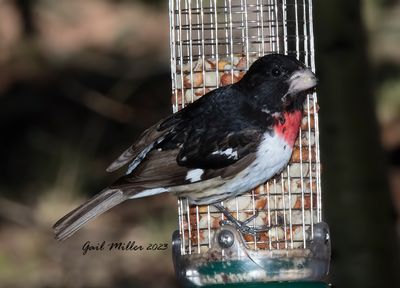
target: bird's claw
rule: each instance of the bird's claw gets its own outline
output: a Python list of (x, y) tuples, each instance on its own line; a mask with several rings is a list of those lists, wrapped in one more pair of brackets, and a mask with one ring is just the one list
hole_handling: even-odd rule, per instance
[(253, 220), (258, 217), (259, 213), (259, 211), (257, 210), (255, 210), (255, 213), (250, 217), (242, 222), (241, 221), (242, 225), (246, 225), (247, 224)]
[(259, 233), (267, 232), (271, 229), (270, 228), (269, 226), (263, 226), (263, 228), (251, 227), (246, 225), (242, 225), (244, 226), (238, 227), (238, 231), (242, 233), (243, 234), (248, 234), (255, 235)]
[(262, 228), (252, 227), (251, 227), (245, 224), (249, 222), (248, 219), (244, 221), (239, 221), (221, 220), (220, 223), (221, 226), (226, 225), (232, 225), (242, 234), (249, 235), (247, 234), (255, 235), (259, 233), (267, 232), (271, 229), (270, 228), (269, 226), (263, 226)]
[(233, 225), (241, 234), (248, 234), (255, 235), (255, 234), (269, 231), (270, 227), (268, 226), (264, 226), (261, 228), (251, 227), (246, 224), (250, 223), (253, 220), (258, 217), (259, 213), (256, 209), (254, 215), (243, 221), (238, 220), (227, 210), (221, 206), (219, 205), (215, 205), (225, 216), (227, 219), (219, 221), (221, 226), (229, 224)]

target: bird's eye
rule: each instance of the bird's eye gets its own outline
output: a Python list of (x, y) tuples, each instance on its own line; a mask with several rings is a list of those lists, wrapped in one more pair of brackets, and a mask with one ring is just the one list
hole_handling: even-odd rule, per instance
[(275, 77), (279, 77), (281, 74), (281, 70), (278, 68), (273, 68), (271, 72), (272, 76)]

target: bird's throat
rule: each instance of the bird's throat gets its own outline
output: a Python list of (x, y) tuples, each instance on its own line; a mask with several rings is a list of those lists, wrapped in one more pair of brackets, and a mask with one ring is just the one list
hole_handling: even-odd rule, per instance
[(290, 112), (285, 112), (281, 115), (281, 119), (277, 121), (278, 123), (275, 127), (274, 132), (279, 136), (283, 138), (287, 144), (293, 147), (296, 139), (298, 135), (299, 128), (301, 123), (302, 116), (302, 112), (297, 110), (298, 111)]

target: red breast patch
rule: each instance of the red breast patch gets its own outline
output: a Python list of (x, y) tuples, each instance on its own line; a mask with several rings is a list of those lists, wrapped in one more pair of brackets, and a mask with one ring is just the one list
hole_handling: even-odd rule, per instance
[(298, 111), (290, 113), (287, 112), (283, 113), (282, 118), (283, 116), (284, 121), (278, 121), (278, 123), (275, 127), (275, 133), (279, 136), (283, 138), (287, 144), (293, 147), (293, 146), (298, 135), (298, 133), (302, 117), (302, 113), (301, 111)]

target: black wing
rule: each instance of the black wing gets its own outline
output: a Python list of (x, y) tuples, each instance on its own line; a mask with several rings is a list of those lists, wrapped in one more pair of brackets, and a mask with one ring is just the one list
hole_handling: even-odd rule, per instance
[(202, 98), (193, 104), (198, 106), (189, 106), (187, 111), (181, 111), (180, 119), (184, 125), (182, 130), (177, 129), (172, 137), (168, 138), (158, 144), (157, 148), (166, 149), (174, 149), (179, 148), (179, 152), (177, 156), (177, 162), (179, 165), (191, 168), (214, 169), (223, 168), (236, 162), (247, 155), (256, 151), (260, 140), (261, 134), (268, 130), (274, 120), (269, 114), (263, 113), (252, 107), (250, 103), (246, 102), (246, 97), (240, 94), (238, 90), (231, 86), (227, 86), (217, 90), (217, 92), (206, 97)]
[[(190, 169), (205, 169), (200, 181), (223, 175), (229, 177), (245, 168), (252, 161), (259, 144), (269, 122), (267, 114), (259, 115), (248, 103), (244, 102), (236, 90), (229, 85), (211, 92), (187, 107), (155, 125), (143, 133), (143, 137), (138, 141), (123, 154), (119, 158), (110, 167), (120, 167), (132, 160), (127, 175), (115, 183), (117, 187), (128, 185), (140, 185), (144, 189), (172, 186), (187, 184), (186, 176)], [(123, 156), (127, 153), (129, 157)]]

